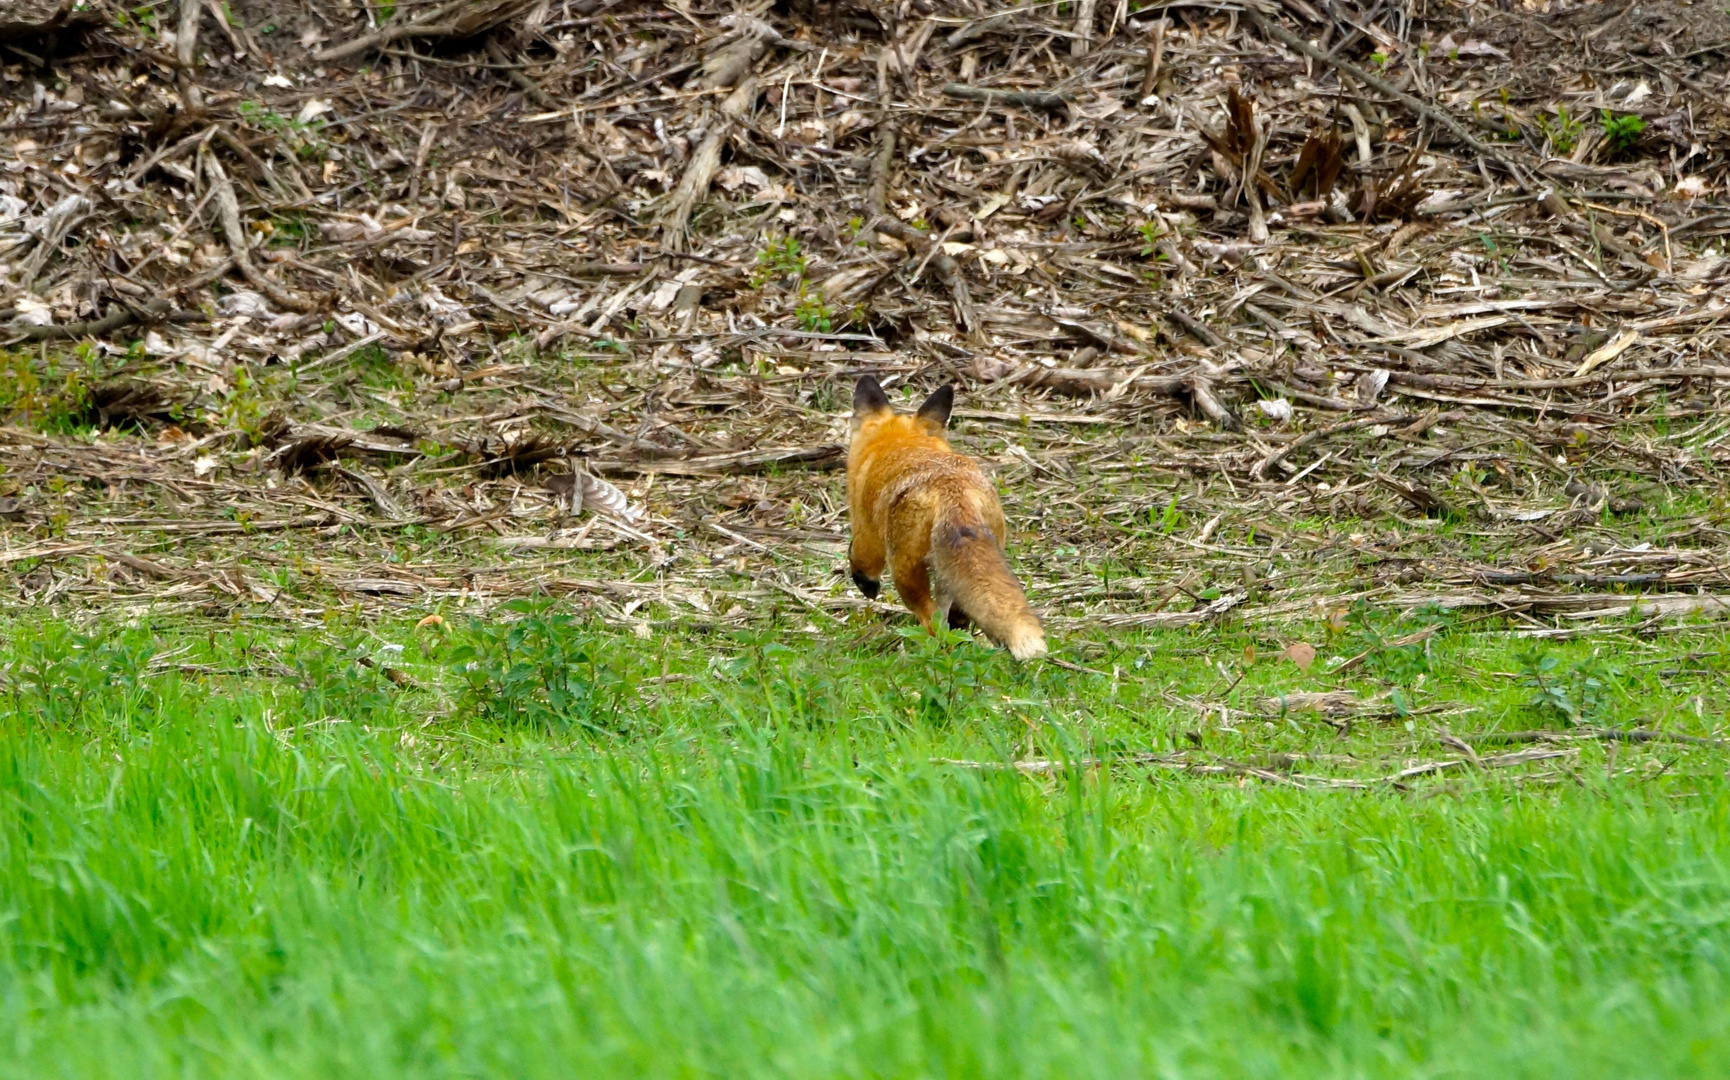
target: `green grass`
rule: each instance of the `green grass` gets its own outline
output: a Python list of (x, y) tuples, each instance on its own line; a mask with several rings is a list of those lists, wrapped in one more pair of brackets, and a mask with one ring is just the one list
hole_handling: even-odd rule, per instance
[[(1398, 1077), (1711, 1075), (1730, 1064), (1730, 803), (1717, 750), (1624, 746), (1613, 760), (1595, 742), (1553, 773), (1501, 769), (1357, 791), (1311, 791), (1127, 765), (1039, 777), (935, 765), (932, 757), (1113, 756), (1192, 745), (1228, 760), (1275, 752), (1350, 755), (1364, 763), (1436, 758), (1437, 702), (1455, 733), (1560, 723), (1518, 676), (1541, 666), (1523, 643), (1447, 621), (1430, 641), (1330, 675), (1330, 664), (1434, 618), (1356, 612), (1335, 635), (1310, 628), (1321, 655), (1307, 674), (1271, 655), (1277, 642), (1230, 627), (1066, 642), (1064, 655), (1103, 674), (1011, 665), (1001, 653), (899, 635), (865, 616), (829, 635), (635, 637), (532, 608), (518, 620), (415, 631), (407, 621), (302, 632), (12, 622), (0, 647), (0, 1074), (38, 1076), (849, 1076)], [(1592, 721), (1706, 732), (1719, 712), (1729, 647), (1710, 631), (1645, 638), (1622, 635), (1542, 646), (1550, 670), (1603, 675)], [(1342, 732), (1317, 718), (1252, 713), (1266, 693), (1343, 687), (1409, 699)], [(1226, 704), (1227, 726), (1181, 703)]]

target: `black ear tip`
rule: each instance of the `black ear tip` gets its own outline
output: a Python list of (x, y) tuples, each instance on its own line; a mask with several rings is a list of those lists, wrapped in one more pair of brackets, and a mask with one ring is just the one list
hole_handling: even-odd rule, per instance
[(939, 428), (946, 426), (953, 406), (954, 398), (954, 388), (952, 384), (946, 384), (931, 394), (918, 409), (917, 416), (926, 422)]
[(945, 384), (934, 391), (926, 398), (925, 407), (939, 407), (946, 406), (953, 402), (955, 395), (955, 388), (953, 384)]
[(856, 385), (854, 396), (854, 407), (856, 411), (888, 408), (888, 397), (874, 376), (867, 374), (861, 376)]

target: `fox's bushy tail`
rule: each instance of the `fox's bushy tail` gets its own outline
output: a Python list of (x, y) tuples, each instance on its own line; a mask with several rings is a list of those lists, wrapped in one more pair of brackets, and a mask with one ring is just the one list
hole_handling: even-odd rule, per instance
[(1018, 661), (1046, 654), (1046, 645), (1042, 625), (1027, 603), (1024, 593), (1005, 560), (998, 539), (977, 512), (965, 507), (952, 507), (940, 514), (933, 526), (929, 564), (936, 596), (957, 606), (992, 639), (1009, 650)]

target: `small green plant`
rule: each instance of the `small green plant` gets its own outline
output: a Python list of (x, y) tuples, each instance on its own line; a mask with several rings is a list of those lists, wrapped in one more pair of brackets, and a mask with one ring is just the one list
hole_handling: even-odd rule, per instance
[(224, 426), (241, 432), (252, 446), (260, 445), (264, 440), (264, 429), (269, 410), (253, 378), (245, 367), (237, 367), (232, 387), (223, 396), (220, 414)]
[(830, 667), (812, 660), (804, 651), (771, 641), (746, 654), (724, 660), (718, 658), (711, 662), (710, 671), (715, 675), (734, 683), (761, 712), (736, 714), (750, 723), (765, 718), (776, 724), (808, 728), (832, 723), (837, 718), (842, 689)]
[(802, 328), (810, 332), (828, 333), (833, 331), (835, 323), (835, 314), (833, 308), (825, 302), (820, 292), (808, 291), (801, 287), (800, 299), (795, 311), (795, 316)]
[(1645, 121), (1637, 115), (1631, 114), (1616, 116), (1606, 109), (1602, 110), (1601, 123), (1609, 152), (1614, 156), (1628, 153), (1637, 145), (1646, 127)]
[(296, 214), (274, 216), (270, 220), (271, 226), (266, 243), (271, 248), (297, 247), (314, 237), (315, 233), (304, 217)]
[(90, 411), (90, 384), (85, 370), (96, 354), (84, 344), (74, 354), (83, 364), (67, 364), (63, 357), (50, 353), (40, 369), (25, 351), (0, 352), (0, 414), (15, 418), (40, 431), (68, 434), (87, 426), (86, 419)]
[(14, 709), (44, 724), (65, 725), (101, 719), (148, 715), (166, 688), (146, 670), (156, 650), (146, 641), (127, 635), (88, 635), (51, 624), (38, 633), (26, 634), (14, 641), (14, 658), (4, 683)]
[(317, 118), (305, 123), (270, 109), (258, 102), (242, 101), (235, 107), (239, 116), (247, 125), (271, 132), (287, 143), (296, 155), (303, 159), (314, 159), (324, 155), (325, 141), (318, 136), (325, 126), (325, 121)]
[(1143, 239), (1143, 245), (1139, 254), (1144, 258), (1155, 257), (1164, 258), (1157, 248), (1157, 241), (1165, 234), (1163, 229), (1156, 221), (1148, 220), (1136, 227)]
[(462, 703), (488, 718), (505, 725), (560, 730), (576, 727), (599, 733), (614, 733), (619, 725), (624, 678), (602, 655), (597, 636), (567, 613), (547, 610), (544, 605), (516, 601), (499, 609), (523, 616), (510, 624), (472, 619), (467, 640), (451, 648), (450, 669), (462, 685)]
[(1570, 154), (1578, 145), (1580, 136), (1584, 129), (1584, 123), (1577, 117), (1571, 116), (1565, 106), (1558, 106), (1554, 123), (1540, 114), (1539, 123), (1550, 143), (1553, 151), (1558, 154)]
[(1434, 640), (1451, 623), (1451, 617), (1439, 607), (1426, 605), (1407, 613), (1391, 613), (1378, 610), (1359, 599), (1348, 611), (1345, 619), (1346, 633), (1341, 642), (1341, 651), (1348, 656), (1362, 656), (1361, 665), (1364, 672), (1399, 685), (1408, 685), (1432, 670)]
[(1390, 60), (1390, 56), (1379, 50), (1371, 54), (1370, 60), (1379, 67), (1386, 67)]
[[(793, 314), (800, 327), (809, 332), (831, 333), (837, 326), (836, 313), (819, 290), (808, 287), (804, 279), (809, 264), (797, 240), (790, 236), (770, 238), (759, 252), (750, 282), (752, 288), (762, 288), (774, 282), (788, 282), (797, 292), (797, 301)], [(847, 224), (855, 234), (862, 225), (861, 219), (855, 218)]]
[(1162, 511), (1156, 512), (1151, 506), (1148, 512), (1151, 523), (1157, 528), (1161, 535), (1167, 536), (1171, 535), (1181, 527), (1184, 521), (1185, 515), (1177, 509), (1178, 495), (1173, 495)]
[(1461, 465), (1448, 479), (1448, 486), (1457, 492), (1462, 491), (1476, 493), (1480, 492), (1483, 484), (1489, 475), (1488, 471), (1470, 462)]
[(751, 278), (751, 288), (760, 288), (771, 282), (790, 278), (802, 282), (807, 266), (807, 261), (796, 238), (787, 236), (769, 239), (757, 256), (756, 265)]
[(977, 645), (966, 632), (949, 628), (942, 619), (934, 619), (930, 633), (916, 625), (898, 627), (896, 632), (902, 637), (905, 651), (919, 676), (907, 684), (914, 699), (909, 710), (913, 719), (922, 724), (941, 726), (964, 717), (970, 704), (995, 684), (990, 676), (991, 654)]
[(1544, 721), (1561, 723), (1567, 726), (1605, 723), (1610, 717), (1612, 688), (1621, 671), (1595, 655), (1567, 665), (1556, 653), (1534, 649), (1521, 654), (1518, 658), (1522, 669), (1520, 684), (1531, 692), (1525, 707)]
[(366, 657), (357, 645), (341, 648), (323, 645), (303, 650), (293, 659), (292, 666), (300, 685), (301, 707), (306, 715), (314, 719), (337, 715), (352, 720), (368, 720), (387, 712), (393, 704), (395, 691), (381, 667)]
[(159, 37), (156, 13), (151, 5), (142, 5), (129, 10), (121, 9), (115, 13), (115, 22), (121, 29), (135, 30), (148, 41)]

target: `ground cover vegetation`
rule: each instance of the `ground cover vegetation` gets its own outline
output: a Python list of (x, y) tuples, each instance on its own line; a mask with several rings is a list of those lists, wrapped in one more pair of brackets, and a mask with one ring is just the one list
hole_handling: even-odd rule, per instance
[[(790, 650), (771, 635), (642, 638), (530, 611), (521, 621), (417, 630), (404, 621), (297, 634), (30, 622), (8, 626), (0, 974), (8, 1067), (35, 1075), (555, 1075), (578, 1063), (596, 1075), (709, 1075), (1662, 1075), (1713, 1069), (1730, 1051), (1723, 1020), (1726, 791), (1720, 746), (1679, 736), (1704, 728), (1693, 699), (1719, 692), (1727, 656), (1719, 634), (1689, 633), (1617, 651), (1573, 641), (1533, 651), (1508, 637), (1438, 630), (1424, 651), (1326, 677), (1330, 648), (1306, 675), (1287, 659), (1244, 660), (1257, 635), (1231, 630), (1145, 632), (1097, 643), (1093, 672), (1015, 665), (998, 651), (887, 633)], [(1580, 724), (1559, 723), (1545, 689), (1572, 696), (1593, 676), (1604, 680)], [(1604, 739), (1661, 725), (1675, 741)], [(1290, 703), (1317, 686), (1335, 699), (1320, 710)], [(1212, 725), (1185, 701), (1219, 699)]]

